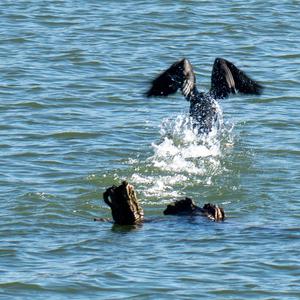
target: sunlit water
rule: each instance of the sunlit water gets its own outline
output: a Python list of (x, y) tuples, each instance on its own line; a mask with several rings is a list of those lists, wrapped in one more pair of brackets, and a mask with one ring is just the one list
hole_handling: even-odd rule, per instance
[[(300, 101), (299, 1), (150, 1), (5, 1), (0, 2), (0, 54), (0, 153), (1, 172), (0, 177), (1, 208), (0, 217), (0, 299), (155, 299), (300, 299), (299, 237), (300, 161), (299, 105)], [(166, 98), (145, 98), (144, 94), (154, 76), (178, 59), (187, 56), (194, 66), (199, 90), (209, 90), (211, 69), (215, 57), (223, 57), (233, 62), (265, 87), (263, 96), (233, 96), (219, 103), (219, 123), (208, 136), (197, 135), (188, 116), (188, 104), (179, 93)], [(102, 195), (106, 188), (125, 179), (134, 185), (145, 212), (146, 222), (140, 227), (118, 227), (109, 222), (93, 222), (94, 217), (110, 218), (110, 212), (103, 202)], [(226, 223), (215, 223), (200, 217), (192, 218), (166, 217), (161, 213), (169, 202), (189, 196), (200, 205), (209, 202), (223, 206), (227, 216)]]

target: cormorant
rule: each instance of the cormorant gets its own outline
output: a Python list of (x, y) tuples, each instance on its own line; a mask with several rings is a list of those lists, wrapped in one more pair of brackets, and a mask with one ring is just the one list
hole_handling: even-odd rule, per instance
[(194, 127), (198, 127), (199, 133), (209, 133), (217, 119), (217, 104), (216, 100), (225, 98), (232, 94), (240, 93), (249, 94), (254, 94), (259, 95), (262, 91), (262, 86), (255, 81), (249, 78), (244, 72), (239, 69), (232, 63), (222, 58), (216, 58), (213, 66), (211, 78), (211, 88), (207, 93), (199, 92), (196, 86), (196, 78), (191, 64), (188, 59), (184, 58), (175, 62), (166, 70), (159, 75), (152, 81), (152, 85), (146, 94), (147, 97), (156, 96), (166, 96), (175, 93), (179, 88), (186, 99), (190, 104), (190, 115), (194, 122)]

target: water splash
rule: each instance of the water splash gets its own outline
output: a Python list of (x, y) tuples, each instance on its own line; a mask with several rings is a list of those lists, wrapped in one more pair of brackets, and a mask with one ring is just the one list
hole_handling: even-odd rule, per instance
[(144, 197), (149, 198), (171, 199), (182, 197), (185, 193), (185, 189), (195, 186), (212, 184), (212, 177), (218, 175), (224, 171), (221, 163), (221, 159), (224, 154), (224, 149), (233, 143), (231, 132), (234, 126), (225, 126), (223, 121), (222, 111), (218, 105), (218, 116), (217, 121), (209, 134), (199, 134), (197, 128), (193, 125), (193, 121), (187, 114), (183, 114), (164, 119), (160, 128), (160, 140), (152, 144), (153, 154), (143, 162), (139, 161), (139, 165), (131, 178), (131, 182), (138, 184), (140, 190)]
[(204, 158), (220, 156), (220, 141), (218, 138), (218, 131), (213, 128), (213, 131), (208, 135), (199, 135), (197, 128), (194, 128), (191, 118), (185, 115), (180, 115), (173, 119), (167, 119), (163, 121), (160, 132), (161, 138), (157, 144), (152, 144), (154, 151), (154, 155), (149, 158), (152, 162), (154, 167), (157, 167), (164, 171), (181, 172), (189, 174), (197, 174), (202, 175), (204, 171), (202, 164)]

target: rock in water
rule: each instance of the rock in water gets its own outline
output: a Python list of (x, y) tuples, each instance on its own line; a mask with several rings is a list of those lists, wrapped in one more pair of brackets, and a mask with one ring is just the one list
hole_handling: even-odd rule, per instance
[(111, 208), (112, 214), (113, 219), (116, 224), (123, 225), (134, 225), (142, 222), (144, 218), (144, 214), (143, 210), (140, 206), (133, 186), (129, 184), (124, 180), (121, 185), (117, 187), (118, 186), (113, 186), (107, 189), (103, 194), (103, 198), (106, 204)]
[(199, 212), (202, 212), (201, 208), (198, 207), (191, 198), (186, 197), (185, 199), (181, 200), (179, 200), (173, 203), (168, 205), (166, 209), (165, 209), (163, 213), (166, 215), (186, 215), (195, 214)]
[[(105, 202), (111, 209), (113, 219), (116, 224), (121, 225), (133, 225), (140, 224), (144, 219), (144, 214), (143, 210), (139, 204), (136, 194), (132, 185), (125, 181), (123, 181), (121, 185), (117, 187), (115, 185), (107, 189), (103, 194), (103, 198)], [(223, 208), (213, 204), (207, 203), (202, 208), (196, 205), (194, 201), (190, 198), (186, 197), (185, 199), (176, 201), (168, 206), (164, 211), (164, 215), (202, 215), (214, 221), (224, 221), (225, 215)], [(104, 221), (104, 219), (94, 219), (97, 220)]]
[(204, 214), (210, 219), (216, 221), (224, 221), (225, 219), (225, 213), (223, 208), (213, 204), (207, 203), (209, 204), (205, 204), (202, 209)]
[(168, 205), (164, 212), (165, 215), (193, 215), (200, 214), (204, 215), (210, 219), (216, 221), (224, 221), (225, 217), (224, 209), (220, 207), (209, 203), (204, 205), (202, 208), (197, 206), (191, 198), (184, 198), (186, 199), (176, 201), (172, 204)]

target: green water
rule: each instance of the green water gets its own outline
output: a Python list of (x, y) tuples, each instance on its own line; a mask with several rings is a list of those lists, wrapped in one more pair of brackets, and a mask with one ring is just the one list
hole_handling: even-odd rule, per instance
[[(300, 36), (299, 1), (125, 1), (11, 1), (5, 0), (0, 2), (0, 137), (0, 195), (1, 199), (0, 222), (0, 299), (143, 299), (300, 299), (299, 237), (300, 157), (299, 127), (300, 73), (299, 40)], [(233, 96), (219, 103), (223, 116), (223, 125), (220, 131), (206, 140), (193, 134), (188, 124), (188, 104), (179, 93), (168, 98), (147, 99), (143, 96), (152, 78), (176, 60), (187, 56), (194, 66), (199, 90), (209, 90), (211, 69), (215, 57), (223, 57), (231, 61), (265, 86), (263, 96)], [(125, 178), (136, 188), (148, 222), (137, 228), (116, 226), (109, 223), (93, 222), (93, 217), (110, 217), (110, 212), (101, 199), (103, 191), (113, 184), (118, 184)], [(186, 196), (193, 197), (199, 206), (209, 201), (223, 206), (228, 218), (225, 223), (214, 223), (203, 218), (163, 217), (162, 212), (168, 203)]]

